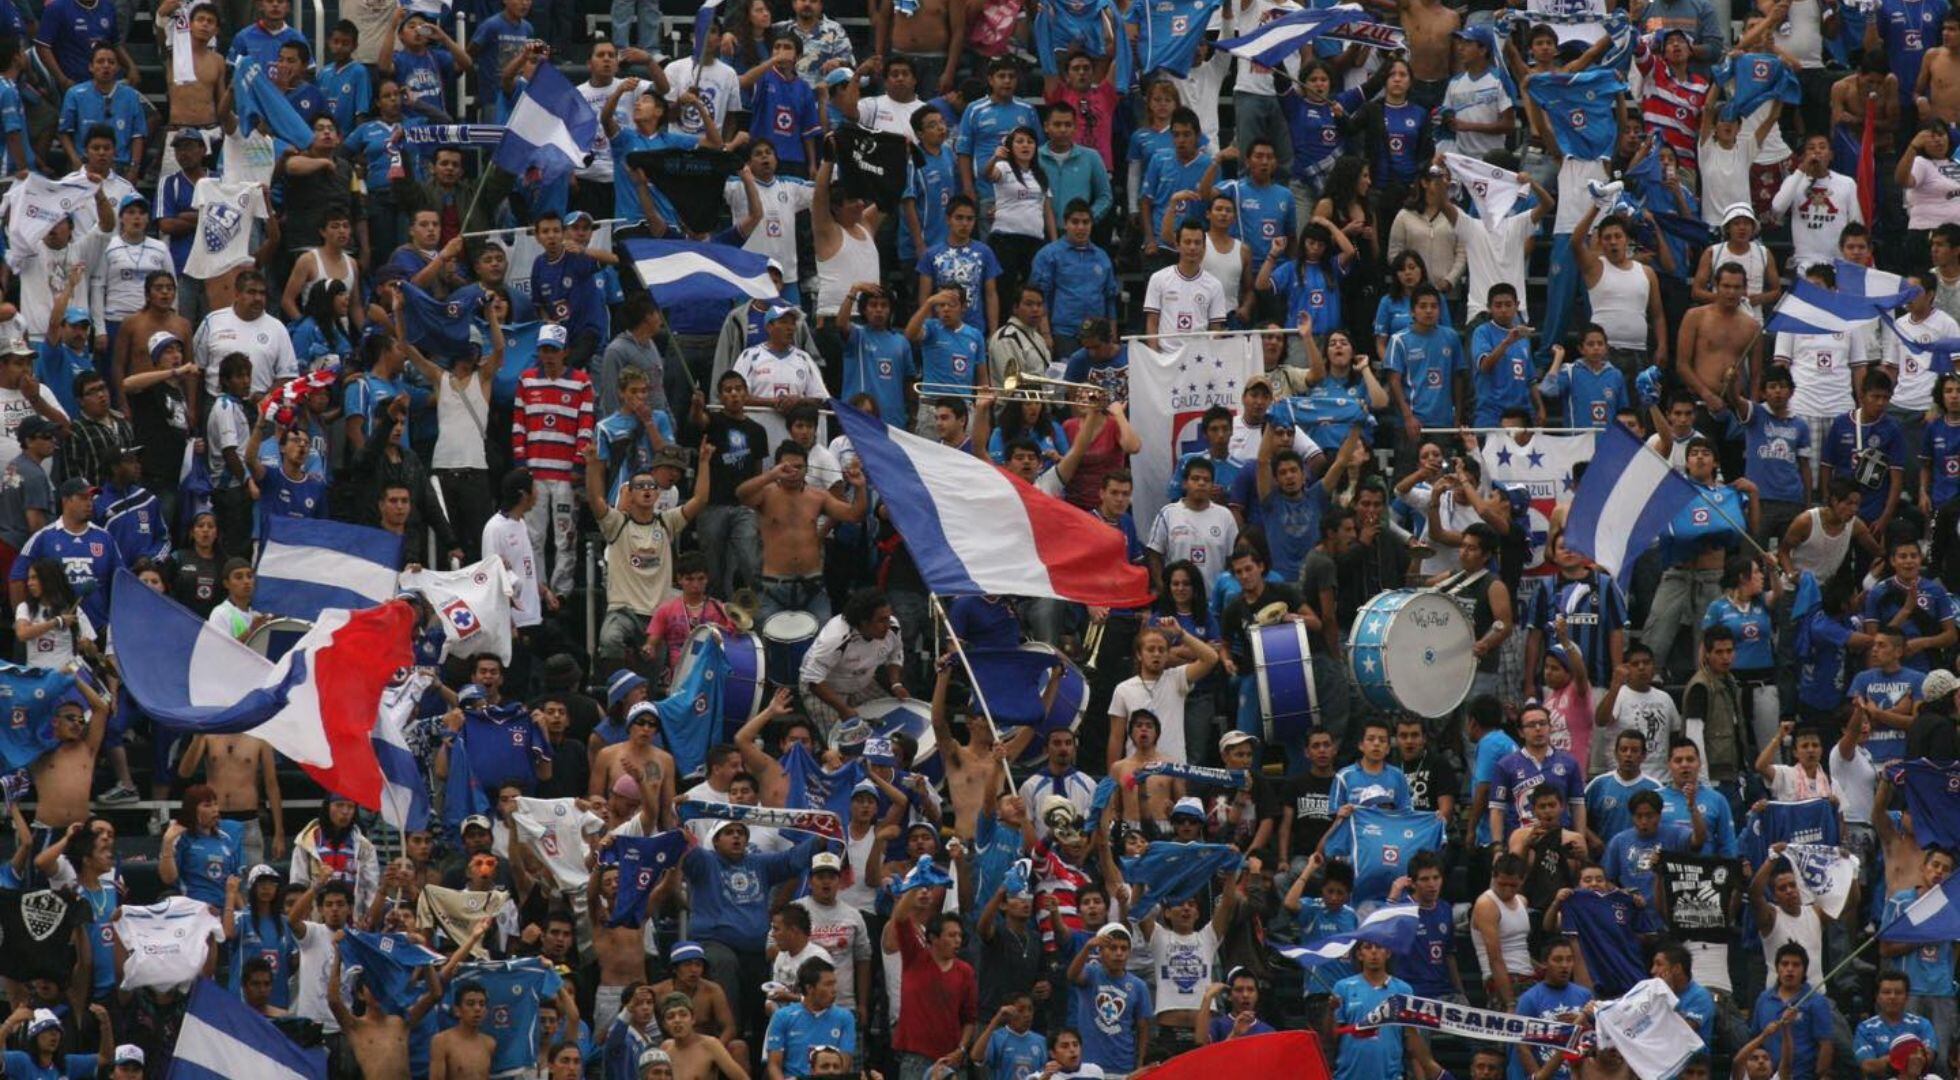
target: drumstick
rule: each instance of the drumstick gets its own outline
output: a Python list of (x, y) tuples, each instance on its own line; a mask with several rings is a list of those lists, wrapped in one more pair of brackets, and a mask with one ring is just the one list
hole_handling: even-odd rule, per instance
[[(958, 656), (971, 684), (982, 714), (990, 729), (995, 744), (999, 746), (1000, 738), (982, 687), (968, 659), (964, 646), (936, 595), (931, 595), (929, 599), (935, 614), (941, 623)], [(1011, 793), (1014, 789), (1011, 767), (1003, 756), (1001, 762), (1007, 781), (1008, 789)]]

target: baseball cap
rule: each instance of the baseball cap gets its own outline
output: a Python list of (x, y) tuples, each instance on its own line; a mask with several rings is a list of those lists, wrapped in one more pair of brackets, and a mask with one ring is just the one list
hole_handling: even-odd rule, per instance
[(64, 311), (64, 324), (72, 325), (79, 323), (87, 323), (91, 321), (91, 316), (88, 308), (78, 305), (71, 305)]
[(828, 72), (824, 78), (824, 86), (833, 87), (843, 85), (852, 81), (853, 73), (849, 68), (839, 67)]
[(1108, 937), (1120, 937), (1127, 942), (1132, 940), (1129, 929), (1124, 924), (1116, 922), (1110, 922), (1103, 925), (1097, 932), (1097, 936)]
[(70, 478), (63, 481), (58, 490), (58, 497), (65, 500), (72, 497), (92, 495), (95, 489), (88, 481), (78, 478)]
[(811, 873), (826, 872), (842, 872), (842, 862), (838, 855), (830, 852), (823, 852), (816, 855), (811, 861)]
[(51, 1029), (60, 1029), (61, 1021), (56, 1013), (50, 1009), (40, 1008), (34, 1010), (33, 1014), (28, 1026), (28, 1035), (30, 1039), (44, 1031)]
[(1173, 821), (1180, 817), (1192, 817), (1201, 821), (1205, 820), (1206, 815), (1200, 800), (1195, 797), (1188, 796), (1178, 799), (1169, 815)]
[(672, 1060), (668, 1053), (662, 1049), (656, 1047), (648, 1049), (642, 1052), (637, 1061), (637, 1067), (643, 1070), (650, 1067), (661, 1065), (672, 1066)]
[(649, 469), (670, 467), (684, 472), (688, 466), (688, 458), (684, 449), (672, 443), (665, 443), (650, 456)]
[(565, 216), (563, 220), (564, 225), (568, 227), (578, 223), (593, 224), (594, 220), (590, 213), (581, 210), (572, 212)]
[(627, 710), (625, 717), (625, 721), (628, 727), (633, 726), (642, 717), (649, 718), (657, 728), (660, 719), (657, 705), (650, 701), (642, 701), (634, 705)]
[(118, 203), (118, 213), (133, 206), (140, 206), (147, 210), (150, 204), (148, 199), (139, 193), (133, 192), (124, 196)]
[(141, 1047), (133, 1044), (123, 1044), (116, 1047), (112, 1063), (117, 1066), (128, 1065), (142, 1066), (146, 1064), (145, 1054)]
[(681, 941), (676, 943), (671, 947), (668, 958), (671, 964), (676, 964), (689, 961), (701, 961), (705, 963), (705, 951), (702, 946), (691, 941)]
[(43, 436), (55, 437), (60, 429), (51, 421), (38, 415), (33, 415), (21, 420), (16, 432), (18, 440), (23, 443), (30, 439)]
[(195, 143), (201, 146), (207, 146), (204, 135), (197, 129), (187, 127), (178, 129), (173, 135), (170, 141), (173, 146), (184, 143)]
[(462, 822), (459, 831), (466, 832), (473, 827), (481, 828), (487, 831), (491, 830), (492, 826), (490, 819), (484, 815), (468, 815)]
[(799, 309), (794, 305), (782, 302), (777, 302), (768, 309), (765, 321), (772, 322), (785, 317), (793, 317), (799, 314)]
[(873, 781), (867, 779), (857, 782), (852, 791), (852, 798), (862, 795), (868, 795), (875, 798), (879, 795), (879, 789)]
[(646, 685), (647, 679), (630, 669), (623, 669), (613, 675), (609, 682), (607, 692), (607, 702), (608, 708), (616, 707), (634, 688)]
[(1956, 689), (1960, 689), (1960, 678), (1947, 669), (1936, 669), (1928, 674), (1923, 681), (1922, 690), (1923, 699), (1928, 702), (1936, 701), (1953, 693)]
[(547, 346), (562, 349), (568, 344), (568, 333), (562, 324), (546, 324), (538, 332), (537, 343), (539, 347)]
[(153, 361), (159, 356), (162, 350), (173, 344), (182, 344), (181, 338), (168, 331), (157, 331), (150, 336), (147, 342), (147, 350)]
[(1233, 746), (1248, 742), (1258, 742), (1257, 737), (1248, 732), (1234, 730), (1226, 732), (1219, 740), (1219, 749), (1221, 753)]
[(1257, 389), (1265, 391), (1269, 395), (1274, 392), (1273, 384), (1267, 376), (1262, 374), (1253, 376), (1245, 382), (1242, 394), (1248, 394)]
[(474, 683), (468, 683), (457, 691), (457, 696), (459, 703), (466, 703), (482, 701), (487, 699), (487, 691), (481, 685)]
[(273, 867), (266, 864), (258, 864), (251, 868), (246, 877), (246, 886), (248, 891), (255, 885), (257, 881), (267, 877), (278, 879), (281, 874)]
[(1724, 226), (1737, 219), (1747, 219), (1753, 222), (1758, 221), (1752, 207), (1746, 202), (1738, 202), (1727, 207), (1723, 214), (1722, 222)]
[(1453, 33), (1455, 37), (1463, 40), (1472, 41), (1484, 46), (1493, 57), (1497, 51), (1495, 27), (1491, 25), (1477, 25), (1459, 29)]

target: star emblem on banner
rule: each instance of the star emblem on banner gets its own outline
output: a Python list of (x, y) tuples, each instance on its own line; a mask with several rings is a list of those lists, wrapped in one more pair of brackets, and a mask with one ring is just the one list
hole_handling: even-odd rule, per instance
[(1572, 477), (1569, 474), (1562, 478), (1563, 489), (1568, 492), (1574, 491), (1576, 486)]
[(1527, 452), (1526, 457), (1529, 465), (1534, 468), (1543, 467), (1544, 453), (1538, 450), (1531, 450)]
[(1497, 453), (1496, 458), (1499, 464), (1503, 466), (1510, 466), (1512, 457), (1508, 447), (1501, 447)]

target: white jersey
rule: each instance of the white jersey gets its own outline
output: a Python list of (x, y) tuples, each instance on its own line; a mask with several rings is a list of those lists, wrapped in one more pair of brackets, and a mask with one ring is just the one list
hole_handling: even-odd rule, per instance
[[(756, 181), (763, 204), (762, 218), (743, 244), (743, 249), (775, 260), (782, 269), (785, 285), (795, 285), (801, 277), (796, 245), (796, 214), (810, 210), (815, 188), (808, 181), (780, 176), (767, 183)], [(724, 184), (724, 198), (735, 220), (740, 221), (749, 213), (746, 191), (740, 177), (732, 177)]]
[[(733, 363), (731, 370), (743, 376), (747, 383), (747, 400), (766, 406), (780, 399), (793, 397), (824, 398), (828, 396), (818, 364), (808, 353), (792, 345), (785, 354), (777, 354), (764, 345), (757, 345), (742, 352)], [(788, 436), (786, 419), (772, 408), (757, 407), (747, 413), (764, 431), (768, 438), (766, 460), (773, 463), (776, 449)]]
[(250, 393), (254, 396), (265, 394), (275, 383), (298, 377), (300, 369), (287, 327), (268, 311), (249, 321), (240, 318), (232, 307), (210, 312), (194, 335), (192, 346), (193, 359), (204, 373), (208, 392), (215, 398), (221, 393), (220, 370), (223, 358), (232, 353), (244, 353), (251, 361)]
[(210, 176), (197, 182), (193, 191), (192, 208), (198, 211), (198, 223), (183, 273), (201, 280), (216, 278), (235, 268), (253, 263), (253, 239), (255, 222), (268, 216), (263, 188), (257, 183), (224, 181)]
[(1933, 391), (1939, 377), (1934, 370), (1931, 351), (1907, 348), (1900, 336), (1920, 344), (1960, 336), (1960, 327), (1951, 316), (1935, 307), (1923, 321), (1908, 313), (1894, 321), (1898, 333), (1887, 333), (1883, 339), (1883, 364), (1895, 369), (1894, 408), (1922, 413), (1934, 406)]
[(1700, 1034), (1676, 1012), (1677, 998), (1662, 980), (1650, 978), (1641, 982), (1615, 1001), (1603, 1004), (1596, 1013), (1596, 1030), (1602, 1047), (1616, 1048), (1634, 1073), (1641, 1076), (1669, 1076), (1679, 1071), (1689, 1058), (1703, 1050)]
[(162, 271), (174, 274), (174, 266), (168, 247), (160, 239), (145, 237), (134, 244), (117, 235), (107, 239), (91, 275), (94, 284), (93, 305), (106, 320), (121, 321), (141, 310), (145, 302), (145, 281), (152, 272)]
[(336, 950), (332, 930), (322, 923), (307, 921), (305, 936), (297, 942), (297, 992), (293, 1001), (293, 1012), (297, 1015), (320, 1023), (324, 1031), (330, 1034), (338, 1031), (338, 1024), (327, 1002), (327, 982)]
[[(593, 156), (590, 164), (576, 171), (579, 180), (610, 184), (614, 183), (614, 168), (609, 139), (602, 121), (595, 132), (591, 148)], [(601, 87), (589, 81), (575, 88), (592, 109), (595, 115), (601, 113), (608, 99), (617, 87), (618, 79)], [(616, 124), (622, 129), (630, 129), (632, 125), (631, 113), (637, 98), (647, 91), (647, 84), (643, 83), (637, 88), (622, 94), (615, 108), (614, 117)]]
[(926, 106), (926, 102), (916, 97), (910, 102), (898, 102), (886, 94), (860, 98), (858, 124), (869, 131), (897, 134), (916, 144), (917, 136), (911, 126), (911, 119), (918, 110)]
[[(9, 263), (15, 267), (20, 281), (20, 317), (29, 339), (36, 342), (45, 340), (52, 320), (60, 314), (53, 310), (53, 299), (65, 288), (71, 268), (80, 265), (84, 274), (70, 298), (70, 305), (87, 307), (95, 288), (94, 275), (105, 234), (94, 232), (85, 238), (78, 232), (65, 248), (55, 249), (41, 246), (34, 250), (9, 254)], [(98, 308), (92, 312), (95, 331), (103, 332), (102, 311)]]
[[(1467, 71), (1460, 71), (1448, 81), (1441, 108), (1452, 110), (1456, 120), (1482, 124), (1499, 122), (1505, 110), (1515, 109), (1516, 103), (1492, 65), (1480, 76), (1473, 76)], [(1478, 158), (1504, 148), (1505, 135), (1483, 132), (1461, 131), (1449, 134), (1439, 141), (1439, 148)]]
[(1238, 535), (1236, 519), (1226, 507), (1213, 503), (1201, 510), (1192, 510), (1181, 500), (1163, 505), (1152, 525), (1145, 548), (1159, 554), (1165, 563), (1188, 559), (1197, 567), (1204, 579), (1207, 589), (1224, 569)]
[[(671, 61), (664, 69), (670, 88), (666, 96), (669, 101), (677, 101), (683, 93), (691, 89), (708, 109), (717, 130), (722, 127), (731, 109), (740, 103), (739, 77), (731, 65), (718, 59), (697, 69), (694, 59), (690, 56)], [(680, 111), (676, 125), (683, 133), (699, 136), (707, 130), (698, 109), (689, 106)]]
[(131, 991), (144, 988), (179, 989), (189, 986), (202, 972), (211, 944), (224, 938), (224, 926), (208, 905), (179, 895), (149, 906), (123, 906), (113, 928), (128, 952), (120, 989)]
[(1154, 993), (1154, 1005), (1158, 1015), (1175, 1010), (1197, 1010), (1213, 979), (1212, 974), (1219, 946), (1218, 934), (1208, 921), (1192, 934), (1173, 933), (1166, 924), (1160, 923), (1149, 941), (1157, 960)]
[(1666, 760), (1670, 735), (1682, 728), (1681, 718), (1673, 700), (1664, 690), (1654, 686), (1644, 693), (1627, 686), (1622, 686), (1611, 713), (1612, 721), (1605, 730), (1596, 732), (1595, 739), (1610, 747), (1622, 732), (1633, 731), (1644, 737), (1646, 748), (1641, 767), (1644, 776), (1664, 784), (1668, 778)]
[(523, 519), (499, 513), (493, 515), (484, 526), (481, 548), (485, 555), (495, 555), (502, 558), (516, 588), (512, 609), (514, 624), (520, 628), (538, 625), (542, 618), (538, 571), (527, 525)]
[[(36, 415), (36, 410), (20, 390), (0, 387), (0, 471), (4, 471), (22, 451), (16, 433), (21, 422), (31, 415)], [(43, 384), (39, 387), (39, 397), (43, 404), (57, 414), (66, 416), (49, 387)]]
[[(834, 968), (837, 980), (837, 1003), (848, 1010), (855, 1010), (858, 1004), (856, 993), (856, 963), (869, 961), (873, 953), (864, 917), (857, 908), (845, 902), (841, 891), (837, 901), (824, 906), (807, 895), (792, 902), (810, 912), (811, 941), (823, 949)], [(875, 837), (875, 829), (866, 835)]]
[[(1231, 309), (1221, 282), (1201, 268), (1195, 277), (1187, 277), (1176, 264), (1159, 270), (1151, 276), (1146, 287), (1144, 311), (1158, 314), (1158, 332), (1164, 335), (1201, 332), (1226, 319)], [(1160, 350), (1168, 347), (1161, 338), (1158, 343)]]
[[(1140, 709), (1148, 710), (1159, 719), (1162, 735), (1158, 748), (1166, 760), (1178, 763), (1191, 763), (1184, 733), (1186, 702), (1191, 690), (1183, 665), (1173, 665), (1162, 672), (1157, 679), (1148, 682), (1140, 675), (1134, 675), (1114, 687), (1108, 710), (1113, 727), (1126, 726), (1129, 715)], [(1133, 754), (1135, 747), (1126, 740), (1124, 754)]]
[(1485, 311), (1489, 289), (1495, 283), (1508, 283), (1514, 287), (1521, 302), (1520, 319), (1525, 313), (1521, 303), (1526, 295), (1527, 263), (1526, 244), (1536, 231), (1536, 223), (1531, 212), (1517, 212), (1493, 224), (1466, 214), (1458, 214), (1455, 229), (1466, 255), (1468, 290), (1466, 301), (1466, 320), (1473, 320)]
[(1786, 178), (1771, 202), (1772, 213), (1789, 218), (1794, 251), (1793, 270), (1799, 275), (1813, 265), (1829, 264), (1836, 258), (1838, 241), (1846, 224), (1853, 221), (1863, 222), (1855, 181), (1841, 173), (1829, 172), (1821, 179), (1815, 179), (1800, 169)]
[(511, 819), (519, 838), (541, 857), (560, 890), (584, 889), (589, 878), (586, 862), (586, 835), (604, 829), (604, 820), (591, 812), (580, 809), (573, 798), (543, 799), (520, 797)]
[(1773, 353), (1776, 362), (1788, 364), (1795, 386), (1790, 402), (1790, 410), (1798, 416), (1835, 416), (1849, 411), (1854, 403), (1852, 392), (1853, 369), (1868, 362), (1862, 335), (1840, 331), (1827, 334), (1796, 334), (1785, 331), (1776, 334)]

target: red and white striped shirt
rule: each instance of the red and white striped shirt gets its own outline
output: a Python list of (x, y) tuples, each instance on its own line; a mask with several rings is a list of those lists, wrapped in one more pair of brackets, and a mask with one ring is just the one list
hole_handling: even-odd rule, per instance
[(1711, 88), (1710, 79), (1689, 73), (1684, 77), (1676, 77), (1656, 53), (1644, 47), (1636, 51), (1637, 63), (1647, 82), (1646, 93), (1641, 102), (1642, 121), (1646, 129), (1657, 133), (1674, 152), (1677, 163), (1693, 168), (1696, 164), (1700, 124)]
[(573, 481), (593, 432), (594, 393), (587, 373), (569, 368), (553, 379), (536, 367), (523, 372), (516, 394), (513, 412), (512, 451), (515, 465), (529, 468), (537, 480)]

